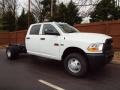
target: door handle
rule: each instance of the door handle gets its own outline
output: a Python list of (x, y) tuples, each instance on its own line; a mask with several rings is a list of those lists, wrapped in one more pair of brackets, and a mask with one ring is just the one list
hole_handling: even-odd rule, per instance
[(30, 39), (30, 37), (26, 37), (26, 39)]
[(40, 38), (40, 40), (45, 40), (45, 38)]

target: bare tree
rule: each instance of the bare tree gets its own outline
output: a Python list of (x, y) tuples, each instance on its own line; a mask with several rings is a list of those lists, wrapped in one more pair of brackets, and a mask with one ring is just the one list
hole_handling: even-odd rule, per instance
[(6, 12), (11, 11), (15, 16), (17, 13), (16, 14), (17, 10), (17, 6), (18, 8), (17, 0), (0, 0), (0, 10), (3, 12), (0, 12), (0, 15), (5, 13)]
[(16, 14), (17, 4), (17, 0), (4, 0), (5, 6), (5, 11), (9, 11), (9, 10), (13, 12), (13, 14)]
[(0, 17), (4, 16), (3, 15), (4, 9), (4, 0), (0, 0), (0, 9), (1, 13), (0, 11)]
[(43, 8), (41, 4), (41, 1), (43, 0), (32, 0), (31, 3), (31, 11), (35, 17), (37, 22), (41, 22), (42, 21), (42, 17), (43, 17), (41, 13), (42, 13), (42, 8)]

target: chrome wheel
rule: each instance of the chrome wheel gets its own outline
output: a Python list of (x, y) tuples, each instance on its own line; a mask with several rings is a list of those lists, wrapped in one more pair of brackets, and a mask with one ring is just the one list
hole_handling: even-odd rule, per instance
[(70, 71), (74, 73), (78, 73), (81, 69), (81, 64), (79, 60), (75, 58), (71, 58), (73, 59), (69, 59), (68, 62), (68, 67)]

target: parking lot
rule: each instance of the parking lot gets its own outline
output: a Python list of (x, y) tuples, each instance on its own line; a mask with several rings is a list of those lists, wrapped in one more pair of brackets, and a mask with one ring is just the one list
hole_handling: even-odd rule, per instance
[(21, 55), (17, 60), (13, 61), (7, 60), (5, 53), (5, 49), (0, 49), (0, 90), (52, 90), (56, 89), (63, 90), (120, 90), (120, 65), (110, 64), (108, 65), (103, 69), (97, 72), (93, 72), (89, 73), (86, 77), (82, 78), (79, 78), (73, 77), (67, 74), (64, 69), (62, 63), (55, 61), (51, 61), (46, 59), (35, 57), (33, 57), (29, 55)]

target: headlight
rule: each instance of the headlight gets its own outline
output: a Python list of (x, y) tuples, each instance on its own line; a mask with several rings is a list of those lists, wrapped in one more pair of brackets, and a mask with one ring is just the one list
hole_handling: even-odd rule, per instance
[(96, 44), (91, 44), (87, 49), (88, 51), (93, 52), (97, 52), (102, 51), (103, 47), (103, 44), (101, 43), (94, 43)]

